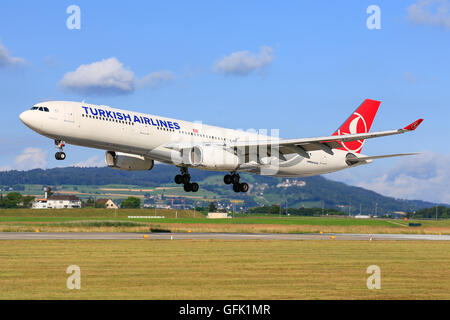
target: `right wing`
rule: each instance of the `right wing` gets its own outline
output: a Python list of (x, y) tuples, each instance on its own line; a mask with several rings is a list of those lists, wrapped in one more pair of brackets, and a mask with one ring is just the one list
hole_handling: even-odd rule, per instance
[[(250, 141), (235, 141), (230, 143), (214, 142), (203, 143), (203, 145), (213, 145), (231, 150), (239, 150), (240, 153), (249, 154), (251, 148), (257, 149), (266, 148), (267, 153), (271, 153), (272, 149), (278, 149), (279, 157), (283, 159), (285, 154), (289, 154), (296, 153), (306, 158), (310, 158), (308, 151), (322, 150), (330, 154), (334, 154), (333, 149), (343, 148), (341, 142), (345, 142), (375, 138), (392, 135), (402, 134), (406, 132), (414, 131), (424, 119), (419, 119), (403, 128), (395, 130), (384, 131), (354, 134), (336, 135), (312, 138), (294, 139), (274, 139)], [(169, 149), (178, 151), (187, 150), (199, 144), (198, 142), (173, 142), (162, 146)], [(366, 157), (362, 157), (358, 159), (366, 159), (364, 160), (354, 160), (359, 161), (372, 160)], [(386, 155), (384, 156), (376, 156), (377, 158), (394, 156), (398, 155)]]
[(415, 130), (424, 119), (418, 119), (416, 121), (401, 129), (368, 133), (337, 135), (312, 138), (296, 139), (286, 139), (258, 141), (249, 141), (235, 142), (227, 145), (227, 147), (236, 148), (265, 147), (269, 150), (273, 146), (277, 147), (278, 146), (280, 153), (284, 154), (293, 153), (297, 153), (305, 157), (310, 158), (306, 151), (322, 150), (333, 155), (332, 149), (342, 148), (341, 142), (346, 142), (358, 140), (362, 140), (392, 135), (401, 134)]

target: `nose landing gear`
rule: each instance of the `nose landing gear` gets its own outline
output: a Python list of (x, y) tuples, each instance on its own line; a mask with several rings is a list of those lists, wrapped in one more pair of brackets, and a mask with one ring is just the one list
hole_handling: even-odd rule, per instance
[(228, 174), (224, 176), (224, 183), (227, 184), (233, 184), (233, 191), (238, 192), (247, 192), (249, 189), (249, 187), (247, 183), (240, 183), (240, 177), (238, 173), (233, 172), (230, 174)]
[(65, 146), (65, 142), (60, 140), (56, 140), (54, 141), (56, 146), (60, 151), (55, 153), (55, 156), (56, 160), (64, 160), (66, 158), (66, 154), (63, 151), (63, 147)]
[(191, 177), (189, 173), (188, 174), (188, 169), (183, 167), (183, 168), (179, 169), (181, 170), (181, 174), (176, 175), (174, 181), (175, 179), (175, 183), (184, 185), (184, 191), (187, 192), (197, 192), (199, 189), (199, 184), (195, 182), (191, 183), (190, 180)]

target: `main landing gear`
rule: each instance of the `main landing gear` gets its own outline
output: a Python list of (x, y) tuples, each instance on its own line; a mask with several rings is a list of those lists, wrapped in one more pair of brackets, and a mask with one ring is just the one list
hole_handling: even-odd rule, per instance
[(60, 151), (55, 153), (55, 156), (56, 160), (64, 160), (66, 158), (66, 154), (63, 152), (63, 148), (65, 145), (64, 141), (58, 140), (56, 140), (54, 141), (56, 146)]
[(233, 172), (230, 174), (228, 174), (224, 176), (224, 183), (227, 184), (233, 184), (233, 191), (238, 192), (246, 192), (250, 189), (249, 188), (248, 184), (244, 182), (242, 183), (240, 183), (240, 177), (238, 173)]
[(174, 181), (175, 179), (175, 183), (184, 185), (184, 191), (189, 192), (197, 192), (199, 189), (199, 184), (195, 182), (191, 183), (190, 180), (191, 177), (189, 173), (188, 174), (188, 169), (183, 167), (182, 169), (181, 167), (181, 174), (176, 175)]

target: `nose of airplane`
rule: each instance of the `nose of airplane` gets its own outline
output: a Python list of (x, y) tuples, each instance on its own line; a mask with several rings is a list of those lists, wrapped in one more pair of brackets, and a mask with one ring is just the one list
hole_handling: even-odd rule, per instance
[(20, 120), (25, 124), (27, 124), (29, 121), (30, 116), (29, 114), (29, 110), (22, 112), (19, 116)]
[(19, 116), (20, 120), (24, 123), (25, 123), (25, 119), (26, 115), (25, 116), (26, 111), (24, 112), (22, 112)]
[(35, 112), (33, 115), (33, 111), (29, 110), (22, 112), (19, 116), (20, 119), (26, 126), (35, 131), (39, 131), (40, 130), (42, 125), (38, 117), (37, 118)]

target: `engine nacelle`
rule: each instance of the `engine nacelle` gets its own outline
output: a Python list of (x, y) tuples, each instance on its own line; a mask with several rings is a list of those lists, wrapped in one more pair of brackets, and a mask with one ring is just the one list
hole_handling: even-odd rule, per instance
[(154, 165), (154, 160), (145, 158), (141, 156), (137, 155), (117, 152), (111, 151), (107, 151), (105, 155), (105, 161), (108, 167), (120, 170), (133, 171), (151, 170)]
[(239, 163), (239, 157), (232, 151), (230, 151), (218, 146), (195, 146), (188, 149), (183, 150), (183, 158), (184, 162), (191, 165), (195, 167), (200, 167), (208, 169), (217, 170), (234, 170), (238, 167)]

